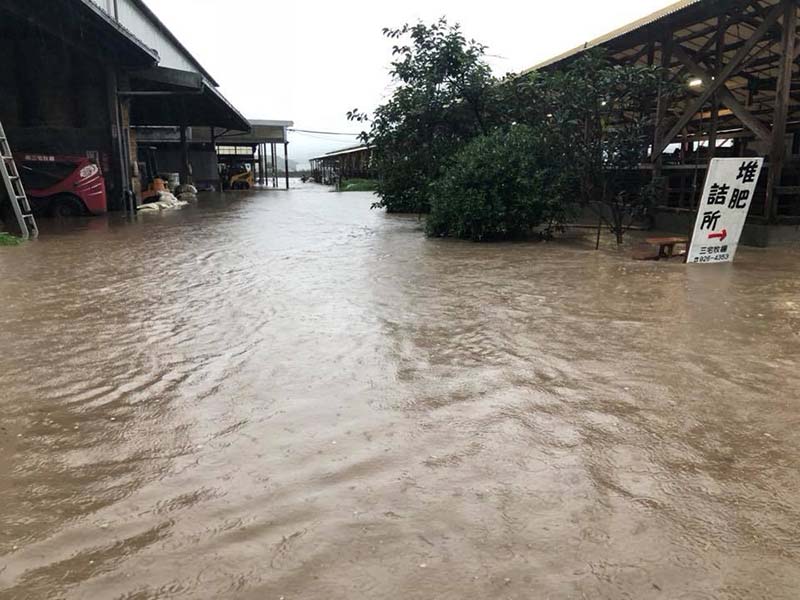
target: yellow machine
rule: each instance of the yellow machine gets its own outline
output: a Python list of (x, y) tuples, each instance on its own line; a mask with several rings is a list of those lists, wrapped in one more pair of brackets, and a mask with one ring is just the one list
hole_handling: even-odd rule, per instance
[(158, 168), (156, 158), (156, 147), (139, 146), (139, 167), (140, 175), (142, 179), (143, 187), (141, 194), (141, 199), (143, 203), (158, 200), (158, 193), (164, 191), (169, 191), (165, 181), (158, 173)]
[(228, 167), (223, 180), (226, 189), (241, 190), (247, 190), (254, 187), (255, 182), (252, 170), (247, 169), (246, 165), (242, 164), (235, 164)]

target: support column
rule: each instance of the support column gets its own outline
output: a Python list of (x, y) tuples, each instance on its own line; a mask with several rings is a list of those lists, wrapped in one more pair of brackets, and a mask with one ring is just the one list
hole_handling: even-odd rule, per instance
[(284, 141), (284, 154), (285, 176), (285, 189), (289, 191), (289, 172), (288, 149), (288, 142)]
[(260, 183), (266, 187), (267, 181), (266, 148), (266, 144), (263, 142), (259, 144), (259, 154), (261, 174), (261, 178)]
[[(664, 120), (666, 116), (668, 107), (668, 99), (663, 94), (659, 93), (657, 101), (654, 131), (653, 152), (655, 153), (660, 146), (664, 130)], [(660, 65), (662, 69), (668, 70), (671, 64), (672, 56), (672, 34), (668, 33), (664, 40), (661, 43), (661, 61)], [(653, 179), (661, 177), (663, 160), (660, 153), (653, 162)], [(664, 73), (660, 79), (664, 80)]]
[(189, 145), (187, 133), (187, 125), (180, 125), (180, 132), (181, 158), (181, 167), (180, 176), (181, 184), (192, 184), (192, 176), (190, 159), (189, 154)]
[(277, 189), (277, 166), (276, 153), (275, 142), (270, 143), (271, 159), (272, 182), (272, 186)]
[(771, 222), (777, 221), (778, 199), (774, 189), (780, 185), (782, 173), (786, 157), (786, 126), (788, 113), (796, 37), (797, 19), (797, 7), (794, 0), (782, 0), (783, 16), (780, 66), (777, 80), (775, 108), (770, 148), (765, 217)]
[(216, 128), (212, 126), (210, 130), (211, 147), (214, 154), (214, 162), (217, 175), (217, 191), (222, 193), (222, 178), (219, 172), (219, 161), (218, 157), (216, 139), (217, 139), (216, 132)]
[(112, 67), (106, 69), (108, 106), (111, 128), (111, 143), (112, 159), (111, 163), (112, 169), (111, 185), (109, 191), (108, 206), (109, 210), (130, 210), (126, 194), (129, 184), (127, 169), (126, 154), (122, 132), (123, 127), (118, 93), (119, 87), (118, 74)]
[[(720, 98), (717, 92), (712, 97), (712, 104), (710, 122), (709, 138), (708, 142), (709, 146), (708, 157), (709, 161), (715, 157), (716, 153), (717, 135), (719, 119), (719, 108)], [(717, 20), (717, 30), (715, 38), (715, 65), (714, 74), (718, 77), (721, 70), (723, 61), (724, 41), (725, 32), (727, 28), (724, 17), (720, 16)]]

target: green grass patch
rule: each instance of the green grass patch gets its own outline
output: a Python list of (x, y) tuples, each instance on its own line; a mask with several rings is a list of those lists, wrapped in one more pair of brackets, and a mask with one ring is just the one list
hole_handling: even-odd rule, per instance
[(341, 185), (340, 191), (345, 192), (373, 192), (377, 190), (377, 181), (369, 179), (354, 178), (352, 179), (344, 179)]
[(5, 232), (0, 232), (0, 246), (13, 246), (21, 244), (23, 240), (20, 238)]

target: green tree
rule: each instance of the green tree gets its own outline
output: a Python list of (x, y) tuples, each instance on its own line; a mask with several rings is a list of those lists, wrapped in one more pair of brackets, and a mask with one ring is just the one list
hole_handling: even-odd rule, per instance
[(570, 208), (576, 204), (566, 201), (577, 194), (577, 185), (549, 145), (548, 126), (514, 125), (507, 129), (497, 129), (468, 143), (450, 162), (443, 174), (432, 186), (432, 207), (426, 224), (429, 235), (449, 236), (478, 241), (529, 237), (536, 234), (547, 236), (567, 218)]
[(380, 199), (374, 206), (384, 207), (390, 212), (428, 212), (430, 205), (430, 186), (441, 174), (448, 158), (475, 136), (486, 133), (488, 127), (485, 117), (495, 81), (484, 59), (485, 47), (473, 40), (467, 40), (458, 25), (450, 26), (444, 18), (433, 24), (405, 25), (398, 29), (383, 29), (384, 36), (396, 41), (390, 70), (395, 86), (390, 99), (376, 109), (371, 119), (357, 110), (348, 112), (348, 119), (359, 121), (370, 121), (369, 130), (362, 133), (361, 139), (371, 147), (373, 166), (379, 182), (377, 192)]
[(655, 108), (658, 95), (669, 95), (675, 92), (676, 86), (662, 82), (662, 70), (656, 67), (632, 65), (619, 66), (611, 64), (600, 50), (586, 53), (559, 70), (507, 78), (500, 87), (500, 105), (506, 107), (502, 118), (530, 124), (548, 123), (549, 127), (549, 146), (561, 162), (563, 171), (578, 182), (579, 192), (575, 198), (584, 206), (593, 209), (621, 243), (625, 232), (637, 218), (645, 216), (652, 204), (655, 193), (649, 175), (639, 168), (646, 158), (653, 131)]

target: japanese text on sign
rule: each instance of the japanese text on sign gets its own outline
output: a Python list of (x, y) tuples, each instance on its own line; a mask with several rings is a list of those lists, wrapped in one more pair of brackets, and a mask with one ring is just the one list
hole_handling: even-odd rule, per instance
[(731, 262), (734, 258), (763, 164), (763, 158), (719, 158), (711, 160), (700, 204), (687, 260), (692, 263)]

